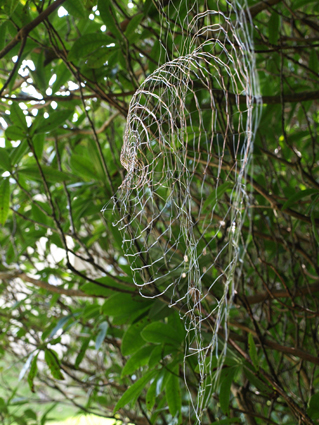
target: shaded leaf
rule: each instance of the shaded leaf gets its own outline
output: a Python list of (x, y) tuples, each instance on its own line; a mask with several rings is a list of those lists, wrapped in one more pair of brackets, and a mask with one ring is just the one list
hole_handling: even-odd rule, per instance
[(63, 3), (63, 7), (68, 11), (70, 15), (75, 17), (78, 18), (83, 19), (87, 18), (87, 12), (84, 6), (83, 1), (84, 0), (67, 0)]
[(120, 293), (116, 293), (106, 300), (102, 307), (102, 311), (106, 314), (114, 317), (124, 315), (128, 315), (133, 313), (139, 310), (143, 310), (144, 309), (149, 308), (153, 301), (148, 299), (143, 298), (138, 295), (134, 296), (130, 294)]
[(114, 21), (114, 19), (115, 13), (110, 0), (99, 0), (98, 3), (98, 9), (100, 13), (101, 18), (106, 26), (108, 31), (110, 31), (116, 38), (120, 40), (122, 39), (122, 35), (118, 27)]
[(170, 413), (174, 418), (181, 410), (181, 404), (182, 404), (178, 372), (178, 364), (173, 370), (165, 386), (166, 398)]
[(139, 25), (144, 16), (143, 14), (138, 14), (134, 16), (133, 16), (130, 21), (125, 31), (125, 34), (126, 36), (129, 40), (129, 42), (131, 38), (134, 34), (136, 29)]
[(0, 225), (4, 225), (8, 216), (10, 203), (10, 183), (8, 178), (4, 178), (0, 184)]
[(68, 54), (68, 58), (71, 62), (75, 59), (80, 59), (92, 54), (96, 51), (99, 51), (102, 47), (106, 47), (116, 41), (108, 35), (101, 33), (100, 34), (94, 33), (90, 34), (86, 34), (76, 40)]
[(67, 120), (70, 118), (73, 113), (73, 109), (66, 109), (64, 110), (58, 110), (50, 113), (49, 117), (48, 118), (40, 117), (38, 119), (34, 121), (34, 125), (31, 127), (32, 131), (36, 133), (37, 134), (42, 133), (46, 133), (50, 132), (63, 124)]
[(249, 354), (250, 356), (254, 366), (256, 369), (257, 371), (259, 368), (259, 364), (257, 352), (256, 346), (254, 341), (253, 336), (250, 332), (248, 336)]
[(148, 410), (152, 410), (153, 407), (155, 403), (156, 395), (156, 379), (154, 379), (149, 388), (146, 395), (146, 405)]
[(221, 384), (220, 390), (220, 394), (219, 398), (220, 404), (222, 410), (225, 414), (229, 413), (230, 394), (231, 390), (231, 385), (234, 379), (235, 374), (236, 372), (236, 368), (232, 367), (229, 371), (227, 376), (224, 379)]
[(13, 102), (10, 109), (10, 117), (14, 125), (18, 127), (23, 130), (27, 130), (27, 125), (25, 116), (23, 112), (19, 106), (17, 102)]
[(38, 354), (33, 358), (28, 376), (28, 382), (31, 392), (35, 393), (34, 384), (34, 379), (36, 375), (37, 371), (37, 360)]
[(5, 132), (5, 136), (10, 140), (11, 140), (15, 141), (24, 139), (26, 136), (25, 132), (19, 127), (17, 126), (13, 125), (9, 127), (8, 127)]
[(64, 85), (71, 79), (71, 75), (72, 75), (70, 71), (66, 66), (64, 62), (61, 62), (55, 69), (56, 76), (57, 76), (55, 81), (52, 86), (52, 92), (53, 94), (57, 92)]
[(114, 414), (120, 409), (132, 401), (137, 399), (143, 390), (146, 384), (154, 377), (157, 372), (157, 371), (152, 370), (147, 372), (146, 371), (145, 375), (128, 388), (117, 403), (113, 411), (113, 415)]
[(230, 182), (225, 182), (225, 183), (217, 187), (217, 188), (212, 194), (208, 196), (203, 205), (203, 211), (207, 209), (212, 209), (216, 204), (216, 203), (227, 190), (234, 186), (234, 184)]
[(269, 32), (269, 42), (272, 44), (277, 44), (278, 39), (279, 35), (279, 31), (280, 19), (279, 14), (275, 11), (273, 11), (269, 20), (268, 28)]
[(78, 369), (85, 355), (86, 351), (89, 346), (90, 338), (86, 338), (83, 342), (81, 346), (80, 350), (76, 358), (75, 363), (75, 368)]
[(179, 346), (182, 342), (184, 340), (183, 335), (181, 335), (173, 328), (167, 324), (160, 322), (155, 322), (150, 324), (144, 328), (141, 334), (145, 341), (154, 343), (158, 344), (167, 343), (175, 346)]
[(216, 421), (215, 421), (209, 425), (227, 425), (235, 423), (242, 423), (240, 419), (238, 418), (225, 418), (227, 419), (223, 419)]
[(97, 176), (92, 168), (92, 164), (90, 164), (89, 160), (83, 156), (74, 154), (71, 157), (70, 164), (73, 171), (78, 175), (84, 178), (86, 178), (90, 180), (97, 180)]
[(45, 134), (43, 133), (41, 134), (37, 134), (33, 136), (32, 141), (33, 146), (35, 153), (35, 154), (37, 157), (37, 158), (41, 159), (43, 151), (45, 138)]
[(145, 341), (142, 337), (141, 335), (141, 331), (145, 326), (146, 323), (143, 321), (139, 322), (131, 325), (126, 331), (123, 336), (122, 342), (121, 349), (122, 354), (125, 356), (133, 354), (145, 345)]
[(307, 190), (303, 190), (296, 193), (287, 200), (283, 205), (281, 209), (284, 210), (288, 208), (295, 203), (301, 199), (308, 196), (319, 193), (318, 189), (305, 189)]
[(313, 394), (309, 402), (309, 405), (307, 410), (307, 414), (314, 420), (319, 419), (319, 392), (318, 392), (314, 394)]
[(61, 318), (58, 322), (57, 324), (52, 330), (49, 335), (49, 338), (52, 338), (57, 332), (59, 330), (64, 327), (65, 324), (69, 321), (72, 316), (73, 318), (73, 314), (70, 314), (66, 316)]
[(22, 158), (26, 153), (28, 149), (28, 145), (27, 140), (23, 140), (17, 147), (13, 149), (10, 155), (11, 161), (11, 163), (13, 166), (19, 164), (19, 163)]
[(98, 350), (99, 350), (103, 342), (106, 335), (106, 334), (108, 327), (108, 323), (105, 321), (99, 325), (98, 329), (100, 329), (100, 331), (97, 336), (96, 340), (95, 349)]
[(29, 368), (30, 366), (35, 353), (34, 352), (30, 354), (28, 358), (20, 372), (19, 377), (19, 381), (23, 378), (26, 372)]
[(126, 363), (122, 371), (121, 376), (129, 375), (136, 371), (139, 368), (147, 364), (149, 360), (151, 354), (154, 349), (154, 346), (145, 346), (132, 355), (132, 356)]
[(45, 360), (49, 368), (53, 378), (60, 380), (64, 380), (65, 379), (60, 369), (60, 364), (56, 353), (51, 349), (46, 349), (45, 352)]
[(8, 153), (5, 148), (0, 148), (0, 167), (3, 168), (4, 171), (11, 171), (11, 162), (10, 157)]
[[(50, 182), (59, 182), (68, 181), (75, 178), (75, 177), (65, 172), (60, 171), (48, 166), (42, 166), (42, 171), (46, 179)], [(26, 167), (23, 167), (19, 168), (18, 173), (22, 174), (35, 180), (43, 181), (42, 180), (42, 178), (40, 174), (39, 170), (37, 166), (30, 166)]]
[(309, 59), (309, 68), (315, 72), (318, 73), (319, 69), (319, 62), (316, 49), (314, 48), (312, 48), (310, 52)]

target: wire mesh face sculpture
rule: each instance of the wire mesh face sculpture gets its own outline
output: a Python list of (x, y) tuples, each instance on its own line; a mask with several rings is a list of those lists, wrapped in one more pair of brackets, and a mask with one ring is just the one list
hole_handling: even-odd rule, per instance
[[(134, 275), (135, 283), (144, 297), (164, 297), (171, 307), (179, 308), (188, 336), (185, 352), (185, 366), (189, 356), (195, 356), (199, 366), (200, 380), (197, 399), (193, 405), (199, 423), (208, 395), (214, 386), (209, 359), (216, 355), (219, 359), (219, 370), (226, 353), (226, 344), (219, 344), (218, 331), (222, 331), (224, 340), (227, 341), (227, 321), (236, 279), (240, 272), (238, 265), (243, 253), (245, 242), (240, 240), (241, 229), (249, 201), (246, 188), (246, 174), (249, 166), (258, 117), (258, 88), (248, 16), (245, 7), (236, 2), (217, 2), (215, 10), (201, 10), (200, 1), (193, 2), (186, 15), (179, 13), (186, 1), (168, 3), (174, 10), (176, 18), (174, 22), (159, 4), (158, 10), (162, 13), (162, 35), (170, 36), (171, 50), (165, 49), (168, 60), (145, 79), (131, 100), (120, 161), (127, 173), (114, 201), (120, 217), (115, 224), (122, 231), (124, 251)], [(213, 339), (202, 337), (205, 327), (212, 329)]]

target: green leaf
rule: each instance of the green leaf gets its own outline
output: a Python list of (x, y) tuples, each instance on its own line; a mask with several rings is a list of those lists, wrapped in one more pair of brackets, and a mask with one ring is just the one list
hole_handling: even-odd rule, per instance
[(70, 71), (66, 66), (64, 62), (61, 62), (55, 69), (56, 76), (57, 76), (55, 81), (52, 86), (52, 93), (54, 94), (63, 86), (70, 80), (72, 75)]
[(23, 130), (27, 130), (27, 124), (25, 116), (23, 112), (20, 108), (17, 102), (13, 102), (10, 109), (10, 117), (14, 125), (18, 127)]
[(70, 15), (80, 19), (83, 19), (88, 18), (88, 14), (85, 8), (82, 0), (67, 0), (63, 3), (63, 7), (67, 10)]
[(49, 407), (42, 416), (40, 421), (40, 425), (43, 425), (48, 424), (47, 417), (50, 412), (56, 407), (58, 403), (55, 403)]
[(70, 165), (75, 174), (76, 174), (84, 178), (86, 177), (87, 179), (92, 180), (97, 180), (97, 176), (92, 168), (92, 164), (89, 162), (88, 158), (85, 158), (84, 156), (73, 154), (70, 161)]
[(34, 352), (32, 352), (29, 356), (23, 367), (20, 372), (19, 377), (19, 381), (23, 378), (26, 372), (29, 368), (31, 363), (34, 356)]
[(14, 12), (19, 3), (19, 0), (8, 0), (10, 1), (5, 1), (3, 5), (4, 12), (9, 16), (11, 16)]
[(113, 415), (114, 414), (120, 409), (132, 401), (137, 399), (143, 390), (146, 384), (154, 377), (157, 372), (158, 371), (152, 370), (147, 372), (146, 372), (142, 378), (141, 378), (128, 388), (117, 403), (113, 411)]
[(67, 322), (73, 317), (73, 314), (70, 314), (66, 316), (61, 318), (58, 322), (57, 324), (52, 330), (49, 335), (49, 338), (51, 338), (56, 334), (58, 330), (62, 329)]
[(116, 16), (110, 0), (99, 0), (98, 3), (98, 8), (102, 20), (106, 26), (108, 31), (110, 31), (113, 35), (115, 37), (120, 40), (122, 39), (122, 34), (118, 28), (118, 27), (114, 21), (114, 17)]
[(131, 37), (134, 36), (135, 31), (140, 23), (144, 16), (143, 14), (138, 14), (134, 16), (133, 16), (130, 21), (125, 31), (125, 35), (130, 42)]
[(96, 281), (109, 287), (109, 288), (104, 287), (97, 284), (91, 283), (87, 283), (80, 287), (80, 289), (90, 295), (103, 296), (107, 296), (116, 292), (116, 289), (121, 289), (134, 292), (136, 289), (132, 282), (132, 278), (123, 276), (122, 275), (119, 279), (124, 283), (120, 283), (115, 280), (113, 280), (111, 276), (104, 276), (104, 277), (96, 279)]
[(143, 310), (150, 307), (153, 301), (148, 299), (142, 298), (140, 295), (134, 296), (130, 294), (120, 293), (116, 293), (106, 300), (102, 308), (102, 312), (109, 316), (117, 317), (123, 315), (129, 315), (139, 310)]
[(248, 364), (245, 364), (243, 368), (243, 371), (245, 375), (251, 384), (255, 386), (258, 390), (266, 394), (271, 394), (272, 390), (267, 386), (265, 382), (264, 382), (260, 379), (256, 377), (252, 370), (251, 371), (250, 367), (253, 367)]
[(315, 72), (318, 73), (319, 69), (319, 62), (316, 49), (315, 48), (311, 48), (310, 54), (309, 57), (309, 68)]
[(106, 335), (106, 334), (108, 327), (108, 322), (104, 321), (99, 325), (98, 329), (100, 329), (100, 331), (96, 339), (95, 349), (98, 350), (99, 350), (103, 342)]
[(279, 35), (280, 18), (278, 13), (275, 11), (273, 11), (269, 20), (268, 26), (269, 36), (269, 43), (273, 44), (277, 44), (278, 39)]
[(309, 402), (309, 407), (308, 405), (307, 413), (310, 417), (310, 418), (314, 420), (319, 419), (319, 392), (318, 392), (314, 394), (313, 394)]
[(90, 55), (87, 62), (87, 66), (91, 68), (98, 68), (104, 65), (107, 60), (120, 48), (116, 46), (111, 46), (109, 47), (103, 47), (97, 50)]
[(10, 155), (11, 159), (11, 163), (13, 166), (17, 165), (28, 150), (28, 145), (27, 140), (23, 140), (17, 147), (13, 149)]
[[(45, 224), (49, 223), (48, 222), (49, 217), (35, 204), (33, 203), (31, 208), (33, 219), (39, 223)], [(39, 205), (43, 206), (43, 203), (38, 202)]]
[(10, 183), (8, 178), (4, 178), (0, 184), (0, 225), (4, 225), (8, 216), (10, 204)]
[(0, 148), (0, 167), (2, 167), (4, 171), (11, 171), (11, 162), (10, 157), (8, 153), (5, 148)]
[(19, 127), (13, 125), (9, 127), (8, 127), (5, 132), (5, 135), (7, 139), (15, 141), (24, 139), (26, 136), (25, 132)]
[(221, 384), (220, 390), (220, 394), (219, 399), (221, 408), (224, 413), (227, 414), (229, 413), (229, 407), (230, 399), (231, 385), (234, 379), (234, 377), (236, 373), (236, 368), (232, 367), (229, 371), (227, 376), (224, 379)]
[(241, 423), (241, 422), (240, 418), (226, 418), (221, 420), (215, 421), (209, 425), (229, 425), (235, 423)]
[(310, 215), (312, 224), (312, 228), (314, 236), (319, 246), (319, 238), (318, 227), (316, 223), (315, 215), (315, 211), (313, 208)]
[(60, 366), (58, 358), (56, 353), (51, 349), (46, 349), (45, 352), (45, 360), (49, 368), (53, 378), (60, 380), (64, 380), (64, 377), (60, 369)]
[(141, 334), (145, 341), (150, 342), (157, 344), (161, 344), (165, 343), (170, 344), (176, 346), (180, 346), (184, 339), (182, 335), (181, 335), (173, 328), (167, 324), (160, 322), (155, 322), (150, 324), (144, 328)]
[(68, 54), (68, 58), (71, 62), (75, 59), (80, 59), (90, 55), (104, 47), (104, 48), (111, 44), (112, 44), (116, 41), (108, 35), (101, 33), (89, 33), (91, 34), (86, 34), (76, 40)]
[(157, 384), (156, 379), (154, 379), (149, 388), (146, 395), (146, 405), (148, 410), (151, 411), (155, 403), (156, 395), (156, 386)]
[(319, 193), (318, 189), (307, 189), (298, 192), (288, 199), (284, 204), (281, 209), (284, 210), (288, 208), (295, 203), (301, 199), (308, 196)]
[(225, 183), (217, 187), (217, 188), (212, 194), (208, 196), (203, 205), (203, 211), (209, 208), (211, 211), (217, 202), (226, 191), (235, 185), (231, 182), (225, 182)]
[(75, 363), (75, 368), (78, 369), (85, 355), (86, 351), (89, 346), (90, 340), (90, 338), (86, 338), (83, 342), (81, 346), (80, 350), (76, 358)]
[(142, 321), (141, 321), (131, 325), (126, 331), (123, 336), (122, 342), (121, 349), (122, 354), (125, 356), (133, 354), (137, 351), (142, 347), (145, 346), (145, 340), (142, 338), (141, 333), (142, 330), (145, 326), (146, 322)]
[(162, 319), (173, 314), (173, 310), (165, 303), (160, 300), (155, 300), (149, 312), (149, 318), (153, 321), (161, 320)]
[(123, 369), (122, 370), (121, 376), (129, 375), (133, 373), (139, 368), (147, 364), (149, 360), (151, 354), (154, 348), (153, 346), (145, 346), (132, 355), (132, 356), (126, 363)]
[[(42, 171), (46, 179), (50, 182), (59, 182), (68, 181), (75, 178), (75, 177), (65, 172), (60, 171), (48, 166), (42, 166)], [(40, 174), (39, 170), (37, 166), (29, 166), (27, 167), (22, 167), (18, 169), (18, 173), (30, 178), (34, 180), (42, 181), (42, 178)]]
[(257, 352), (256, 346), (254, 341), (253, 336), (250, 332), (248, 336), (249, 354), (250, 356), (254, 366), (256, 369), (257, 371), (259, 368), (259, 364)]
[(96, 284), (92, 283), (86, 283), (80, 287), (80, 290), (90, 295), (105, 297), (109, 296), (113, 291), (111, 289), (105, 288)]
[(33, 359), (31, 365), (27, 380), (28, 380), (28, 382), (31, 392), (35, 393), (34, 384), (34, 379), (36, 375), (37, 371), (37, 361), (38, 353)]
[(178, 377), (179, 370), (178, 365), (177, 365), (172, 372), (165, 386), (166, 398), (170, 413), (174, 418), (181, 410), (181, 394), (179, 382), (179, 375)]
[(37, 416), (35, 412), (34, 411), (30, 409), (26, 409), (23, 413), (24, 416), (28, 418), (32, 419), (36, 421), (37, 420)]
[(149, 368), (153, 368), (163, 360), (168, 355), (177, 353), (178, 349), (178, 347), (170, 345), (157, 345), (153, 350), (150, 356), (149, 361)]
[(40, 117), (34, 121), (34, 123), (32, 127), (31, 126), (32, 131), (36, 133), (36, 134), (43, 133), (47, 133), (52, 131), (63, 124), (67, 120), (68, 120), (73, 113), (74, 109), (64, 109), (66, 110), (61, 109), (63, 110), (58, 110), (50, 113), (49, 117), (48, 118)]
[(45, 139), (45, 134), (44, 133), (40, 134), (37, 134), (33, 136), (32, 141), (33, 147), (36, 155), (39, 160), (40, 158), (41, 160), (43, 151)]
[(152, 0), (147, 0), (144, 2), (143, 9), (143, 13), (145, 17), (147, 17), (152, 6), (154, 7), (153, 2)]

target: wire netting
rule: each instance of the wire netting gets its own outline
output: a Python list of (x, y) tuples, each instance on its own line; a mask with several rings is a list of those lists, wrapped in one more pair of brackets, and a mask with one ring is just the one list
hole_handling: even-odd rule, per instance
[[(126, 176), (114, 199), (115, 225), (121, 230), (123, 237), (123, 248), (141, 295), (145, 297), (161, 297), (172, 307), (178, 308), (184, 321), (187, 337), (185, 352), (185, 382), (187, 386), (187, 365), (195, 364), (200, 377), (198, 392), (192, 403), (199, 423), (209, 395), (219, 375), (227, 349), (227, 321), (237, 280), (240, 276), (246, 241), (241, 238), (241, 227), (246, 217), (249, 198), (246, 175), (251, 163), (253, 144), (261, 104), (253, 50), (252, 26), (246, 3), (234, 1), (214, 2), (204, 5), (199, 1), (188, 1), (155, 2), (161, 18), (161, 36), (157, 46), (160, 52), (159, 66), (142, 83), (131, 99), (121, 155), (121, 162), (126, 171)], [(208, 326), (213, 331), (208, 339), (205, 330)], [(213, 359), (217, 360), (217, 368), (212, 368)]]

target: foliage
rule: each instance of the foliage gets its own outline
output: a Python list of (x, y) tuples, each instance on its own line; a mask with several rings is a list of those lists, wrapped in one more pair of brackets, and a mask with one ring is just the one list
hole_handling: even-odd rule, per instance
[[(0, 416), (3, 424), (46, 424), (50, 413), (40, 415), (28, 406), (40, 397), (43, 402), (72, 404), (79, 410), (142, 424), (194, 423), (190, 399), (198, 389), (198, 367), (191, 356), (187, 364), (188, 391), (184, 383), (183, 360), (187, 343), (178, 309), (168, 308), (165, 296), (158, 299), (141, 298), (133, 283), (132, 274), (122, 250), (122, 238), (114, 222), (111, 199), (124, 178), (120, 155), (129, 100), (141, 82), (164, 60), (160, 46), (166, 31), (160, 31), (159, 12), (150, 0), (127, 3), (120, 0), (55, 0), (0, 0), (1, 114), (0, 182), (1, 312), (0, 353), (2, 357)], [(318, 2), (308, 0), (256, 2), (252, 0), (249, 4), (254, 26), (254, 40), (263, 104), (262, 115), (255, 143), (253, 168), (247, 180), (251, 192), (250, 211), (242, 230), (244, 240), (249, 240), (241, 276), (236, 283), (237, 294), (230, 315), (227, 357), (212, 397), (208, 399), (204, 423), (292, 424), (297, 422), (311, 424), (318, 420), (319, 346), (318, 337), (319, 151), (317, 138), (318, 114)], [(220, 198), (227, 208), (229, 198), (228, 187), (224, 186), (220, 194), (211, 193), (203, 207)], [(20, 385), (6, 379), (7, 365), (19, 364)], [(205, 309), (212, 309), (220, 294), (207, 295)], [(227, 236), (228, 222), (218, 236), (220, 244)], [(213, 326), (204, 329), (204, 338), (210, 339)], [(218, 365), (214, 352), (210, 360), (212, 371)], [(163, 8), (169, 19), (175, 8)], [(29, 386), (28, 393), (20, 391), (24, 382)], [(208, 0), (208, 7), (214, 9), (215, 1)], [(214, 268), (211, 273), (212, 280), (217, 272)], [(106, 213), (100, 210), (107, 203)], [(220, 0), (220, 8), (227, 6)], [(210, 280), (203, 283), (209, 288)]]

